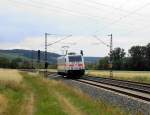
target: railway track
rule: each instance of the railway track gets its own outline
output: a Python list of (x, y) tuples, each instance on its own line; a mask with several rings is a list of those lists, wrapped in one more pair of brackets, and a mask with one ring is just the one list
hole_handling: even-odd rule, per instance
[[(150, 84), (146, 83), (132, 82), (134, 81), (121, 80), (109, 78), (98, 77), (90, 76), (84, 76), (79, 79), (72, 79), (72, 80), (86, 84), (98, 87), (112, 91), (117, 92), (121, 94), (127, 95), (131, 97), (134, 97), (138, 99), (150, 102)], [(59, 75), (55, 72), (48, 72), (48, 76), (51, 77), (57, 78), (58, 77), (63, 77)]]
[[(150, 102), (150, 84), (146, 83), (142, 83), (130, 81), (121, 80), (109, 78), (98, 77), (88, 76), (84, 76), (79, 79), (72, 79), (72, 80), (86, 84), (93, 86), (94, 86), (108, 90), (116, 92), (122, 94), (126, 95), (130, 97), (133, 97), (137, 99), (143, 100), (149, 102)], [(53, 72), (52, 73), (48, 73), (50, 77), (51, 76), (52, 78), (52, 76), (56, 78), (59, 77), (63, 77), (59, 75), (56, 74), (58, 73)]]
[(122, 80), (115, 79), (109, 78), (95, 77), (90, 76), (86, 76), (81, 78), (85, 80), (90, 80), (91, 81), (105, 84), (119, 87), (128, 89), (141, 92), (144, 93), (150, 94), (150, 84), (146, 83), (142, 83), (130, 81)]
[(75, 81), (76, 81), (90, 85), (102, 88), (108, 90), (116, 92), (122, 94), (142, 100), (150, 102), (150, 84), (141, 83), (129, 81), (120, 80), (105, 78), (97, 77), (93, 77), (85, 76), (80, 79), (76, 79)]

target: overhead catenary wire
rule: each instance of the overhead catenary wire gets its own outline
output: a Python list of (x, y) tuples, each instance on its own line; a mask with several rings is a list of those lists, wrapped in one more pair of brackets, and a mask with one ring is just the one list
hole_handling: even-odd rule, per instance
[[(48, 13), (53, 12), (54, 13), (55, 12), (55, 13), (57, 12), (60, 13), (60, 11), (59, 11), (60, 9), (57, 8), (54, 8), (54, 7), (45, 7), (40, 5), (36, 5), (36, 4), (25, 3), (25, 4), (22, 3), (20, 1), (19, 2), (18, 1), (14, 1), (14, 0), (6, 0), (14, 3), (18, 5), (25, 6), (26, 7), (26, 5), (28, 5), (28, 7), (32, 7), (32, 8), (38, 8), (38, 9), (46, 10), (49, 11)], [(83, 16), (83, 15), (81, 15), (74, 12), (66, 11), (65, 10), (62, 11), (61, 9), (62, 12), (65, 12), (65, 14), (62, 15), (70, 14), (69, 15)], [(93, 20), (99, 20), (89, 16), (86, 17)], [(25, 4), (26, 4), (26, 5)]]
[[(92, 15), (77, 11), (76, 13), (76, 11), (72, 11), (72, 10), (57, 6), (54, 5), (54, 7), (52, 4), (42, 3), (40, 1), (40, 3), (36, 1), (31, 1), (27, 3), (28, 2), (22, 2), (14, 0), (6, 0), (14, 3), (17, 3), (19, 5), (25, 5), (25, 4), (31, 7), (38, 8), (38, 9), (42, 9), (43, 10), (44, 9), (50, 11), (52, 11), (52, 9), (59, 12), (60, 14), (60, 10), (62, 12), (64, 12), (71, 15), (81, 16), (84, 17), (84, 16), (88, 18), (93, 20), (97, 20), (98, 21), (103, 19), (104, 22), (107, 18), (105, 17), (96, 16)], [(45, 7), (46, 6), (48, 7)]]
[[(18, 4), (20, 6), (21, 5), (26, 6), (24, 5), (28, 5), (28, 7), (36, 8), (44, 10), (51, 11), (49, 12), (56, 11), (54, 12), (58, 11), (58, 13), (61, 13), (57, 10), (60, 10), (60, 8), (58, 8), (50, 7), (48, 4), (44, 3), (44, 4), (40, 2), (41, 3), (37, 3), (37, 1), (35, 5), (33, 2), (29, 3), (30, 2), (26, 3), (28, 2), (19, 2), (15, 0), (8, 0), (8, 1)], [(89, 19), (99, 21), (102, 19), (104, 19), (104, 17), (99, 18), (101, 17), (99, 16), (100, 17), (96, 16), (94, 17), (89, 15), (85, 15), (79, 12), (73, 12), (69, 10), (66, 10), (62, 9), (64, 10), (61, 9), (61, 11), (66, 12), (62, 15), (66, 15), (66, 14), (78, 16), (87, 17)], [(46, 8), (45, 5), (48, 5)], [(104, 22), (107, 23), (108, 23), (108, 22)], [(106, 19), (104, 20), (106, 21)]]
[[(105, 13), (107, 15), (111, 14), (115, 11), (112, 11), (112, 9), (116, 11), (114, 12), (121, 12), (123, 13), (118, 13), (123, 16), (126, 14), (130, 13), (130, 11), (122, 9), (118, 7), (116, 7), (102, 3), (97, 2), (100, 4), (95, 4), (97, 3), (93, 4), (91, 0), (91, 2), (87, 1), (83, 2), (85, 3), (83, 4), (77, 1), (71, 0), (71, 1), (77, 5), (79, 5), (83, 7), (83, 6), (89, 8), (89, 7), (95, 9), (102, 11), (102, 9), (98, 6), (105, 7), (109, 9), (111, 9), (111, 11), (103, 10)], [(139, 21), (144, 23), (146, 21), (142, 21), (146, 19), (142, 14), (135, 13), (134, 15), (138, 16), (136, 21)], [(119, 25), (126, 25), (126, 26), (131, 24), (122, 23)], [(112, 18), (105, 18), (110, 20), (111, 19), (112, 21)], [(91, 4), (86, 4), (86, 3), (90, 3)], [(99, 7), (94, 7), (95, 6), (97, 6)], [(144, 17), (143, 18), (143, 19), (140, 18)], [(110, 12), (108, 13), (105, 12)], [(90, 6), (94, 6), (92, 7)]]
[(47, 46), (50, 46), (60, 42), (72, 36), (73, 35), (69, 35), (61, 39), (51, 43), (47, 44)]
[[(101, 6), (111, 9), (118, 11), (120, 11), (126, 13), (126, 15), (122, 14), (119, 15), (124, 15), (119, 18), (119, 19), (114, 21), (113, 24), (115, 21), (119, 22), (117, 21), (119, 20), (120, 23), (120, 19), (121, 21), (123, 17), (124, 18), (130, 14), (138, 16), (136, 21), (139, 21), (145, 23), (145, 21), (143, 20), (147, 19), (148, 22), (150, 20), (146, 18), (145, 19), (145, 16), (141, 14), (140, 14), (137, 12), (132, 13), (134, 12), (132, 11), (125, 10), (123, 9), (118, 7), (114, 7), (114, 6), (103, 3), (98, 1), (88, 0), (85, 1), (84, 4), (82, 4), (77, 1), (71, 0), (72, 1), (78, 5), (83, 5), (86, 6), (87, 5), (87, 7), (90, 6), (92, 6), (92, 3), (94, 5), (95, 3), (95, 6)], [(130, 25), (132, 24), (127, 24), (123, 23), (120, 25)], [(95, 7), (91, 7), (93, 8), (100, 9), (96, 7)], [(85, 5), (85, 3), (91, 3), (89, 4), (88, 4)], [(142, 6), (142, 8), (147, 6), (145, 6), (146, 5)], [(138, 19), (141, 18), (143, 19)], [(147, 5), (147, 3), (145, 4)], [(122, 5), (123, 7), (123, 4)]]
[(99, 21), (102, 20), (106, 22), (104, 23), (109, 23), (105, 21), (108, 20), (109, 22), (110, 18), (103, 16), (104, 17), (100, 16), (90, 15), (90, 14), (83, 12), (75, 11), (71, 11), (73, 10), (67, 9), (62, 7), (47, 3), (48, 2), (42, 2), (31, 0), (29, 1), (31, 2), (20, 2), (13, 0), (9, 0), (7, 1), (15, 2), (22, 5), (24, 3), (28, 5), (29, 6), (30, 4), (30, 6), (38, 8), (43, 9), (43, 8), (47, 10), (52, 11), (51, 9), (60, 10), (66, 13), (75, 15), (78, 16), (76, 15), (81, 16), (85, 16), (89, 18), (90, 19)]
[[(129, 13), (126, 15), (120, 17), (120, 19), (118, 19), (114, 21), (113, 20), (110, 24), (109, 22), (109, 26), (111, 26), (118, 23), (122, 20), (136, 13), (140, 10), (149, 5), (150, 3), (146, 3), (148, 4), (145, 4), (142, 6)], [(93, 17), (93, 16), (83, 14), (79, 12), (74, 12), (67, 9), (65, 9), (61, 10), (61, 11), (71, 14), (81, 16), (85, 16), (91, 19), (95, 20), (99, 20), (104, 18), (105, 17), (100, 18), (97, 16)], [(43, 6), (45, 5), (35, 4), (31, 3), (33, 4), (24, 3), (30, 5), (33, 7), (40, 8), (41, 9), (45, 8), (44, 9), (46, 8), (48, 11), (52, 11), (51, 8), (53, 9), (54, 8), (56, 11), (62, 9), (59, 7), (55, 8), (57, 7), (49, 7), (51, 6), (47, 7)], [(13, 0), (9, 0), (7, 1), (14, 2), (15, 2), (19, 4), (24, 5), (23, 3), (25, 2), (20, 3), (22, 2), (15, 1)], [(104, 27), (100, 29), (103, 30), (103, 28), (106, 28), (108, 26), (104, 26)]]
[[(91, 4), (90, 7), (93, 3), (93, 7), (95, 5), (96, 6), (100, 6), (107, 7), (105, 8), (111, 9), (122, 12), (126, 13), (130, 13), (130, 11), (122, 9), (122, 8), (111, 6), (113, 5), (110, 5), (100, 2), (95, 1), (91, 0), (93, 1), (89, 0), (91, 1), (87, 0), (84, 2), (84, 4), (87, 3)], [(135, 15), (141, 16), (141, 14), (135, 13)], [(94, 8), (96, 8), (95, 6)]]
[[(65, 10), (66, 11), (73, 12), (79, 14), (86, 15), (84, 16), (89, 16), (89, 13), (78, 11), (73, 11), (69, 9), (55, 5), (53, 3), (53, 5), (46, 2), (40, 2), (32, 0), (30, 0), (30, 2), (39, 4), (43, 5), (42, 4), (49, 7), (55, 7), (59, 9)], [(96, 18), (100, 17), (102, 19), (108, 19), (106, 17), (98, 16), (91, 15), (91, 16)]]
[(99, 36), (93, 35), (93, 37), (97, 39), (99, 42), (107, 47), (111, 46), (109, 45), (98, 37)]
[[(148, 5), (150, 4), (148, 3), (147, 3), (141, 7), (138, 8), (130, 12), (131, 11), (126, 11), (128, 12), (124, 11), (128, 14), (122, 16), (118, 19), (112, 22), (111, 25), (115, 24), (124, 19), (125, 18), (129, 17), (131, 15), (135, 15), (137, 12), (138, 11), (142, 9)], [(99, 18), (100, 17), (100, 19), (110, 20), (109, 19), (111, 18), (102, 17), (101, 15), (101, 17), (99, 16), (92, 16), (91, 14), (91, 17), (99, 20)], [(51, 5), (52, 4), (46, 3), (43, 2), (43, 3), (31, 0), (29, 1), (36, 3), (34, 2), (41, 4), (46, 5), (50, 7)], [(74, 12), (73, 10), (74, 13), (80, 14), (86, 16), (90, 17), (89, 16), (89, 14), (86, 14), (82, 12)], [(98, 2), (99, 4), (106, 7), (111, 8), (111, 6), (107, 5), (103, 3)], [(72, 11), (64, 8), (56, 6), (53, 6), (59, 8), (66, 11), (72, 12)], [(121, 10), (122, 9), (118, 8), (112, 6), (112, 9), (113, 8), (117, 10)]]
[(134, 10), (126, 15), (121, 17), (120, 19), (115, 21), (110, 24), (113, 24), (120, 22), (119, 21), (132, 15), (141, 10), (147, 6), (149, 6), (150, 4), (150, 3), (147, 3), (138, 8)]
[[(89, 16), (90, 13), (83, 12), (79, 11), (73, 11), (69, 9), (58, 6), (55, 4), (56, 5), (50, 4), (47, 2), (41, 2), (33, 0), (30, 0), (31, 3), (36, 3), (34, 4), (40, 5), (38, 4), (43, 5), (49, 7), (54, 7), (62, 10), (69, 11), (67, 12), (78, 14), (92, 18), (98, 19), (99, 21), (99, 17), (101, 19), (108, 20), (112, 19), (105, 16), (101, 16), (97, 15), (98, 16), (92, 15)], [(99, 4), (97, 5), (101, 5), (111, 9), (115, 9), (117, 11), (121, 11), (125, 13), (126, 13), (126, 15), (122, 14), (120, 14), (124, 16), (121, 16), (121, 18), (124, 17), (129, 14), (133, 12), (132, 11), (128, 11), (115, 7), (102, 3), (98, 2)], [(77, 4), (75, 5), (84, 5), (85, 7), (85, 4), (82, 4), (76, 1), (72, 1), (75, 3)], [(139, 15), (137, 16), (142, 17), (141, 14), (137, 14), (137, 12), (136, 12), (132, 15)], [(100, 10), (100, 8), (94, 7), (90, 7), (91, 8), (95, 8)], [(88, 7), (90, 6), (86, 6)], [(112, 13), (111, 11), (110, 13)], [(108, 14), (109, 16), (109, 13)], [(120, 18), (119, 19), (120, 21)]]
[[(145, 26), (142, 26), (142, 28), (140, 27), (135, 28), (137, 29), (134, 28), (133, 30), (130, 30), (124, 34), (128, 35), (126, 34), (132, 34), (136, 32), (139, 30), (144, 31), (150, 29), (150, 24), (149, 24)], [(137, 34), (138, 33), (136, 33), (136, 34)]]
[[(102, 3), (94, 1), (93, 2), (96, 4), (96, 2), (99, 7), (100, 5), (108, 8), (113, 9), (117, 11), (121, 11), (127, 14), (132, 13), (131, 11), (127, 11), (123, 9), (109, 5)], [(71, 11), (72, 12), (86, 16), (90, 17), (89, 16), (89, 13), (79, 11), (75, 12), (65, 8), (58, 6), (54, 5), (53, 7), (56, 7), (66, 11), (70, 11), (69, 12)], [(91, 17), (99, 20), (99, 17), (101, 18), (100, 19), (104, 19), (104, 21), (108, 20), (108, 21), (112, 18), (105, 17), (107, 16), (98, 16), (100, 15), (95, 16), (91, 15)], [(29, 1), (32, 2), (45, 5), (49, 7), (50, 7), (52, 6), (53, 5), (46, 2), (40, 2), (32, 0)], [(85, 3), (89, 1), (87, 1), (83, 4), (82, 4), (76, 1), (74, 1), (72, 2), (77, 4), (75, 5), (82, 5), (86, 6)], [(132, 15), (138, 15), (138, 17), (141, 17), (139, 18), (144, 17), (140, 14), (136, 14), (138, 13), (136, 12)], [(120, 17), (122, 18), (123, 17), (127, 15), (120, 13), (122, 14), (119, 15), (124, 15)], [(95, 8), (100, 10), (100, 8), (96, 7), (90, 7), (91, 8)], [(139, 19), (136, 21), (142, 21), (144, 20), (139, 20)], [(87, 6), (87, 7), (92, 6), (90, 5), (88, 6), (88, 3)], [(92, 2), (92, 1), (90, 2), (91, 4)], [(120, 18), (118, 19), (119, 21), (120, 19)], [(126, 23), (125, 25), (127, 25)], [(109, 13), (108, 14), (109, 16)]]
[[(83, 6), (89, 8), (89, 7), (93, 9), (98, 9), (96, 10), (102, 11), (102, 8), (100, 7), (105, 7), (111, 10), (111, 12), (110, 11), (106, 11), (105, 9), (105, 14), (107, 12), (111, 13), (112, 12), (112, 9), (118, 12), (120, 11), (121, 12), (128, 13), (131, 11), (127, 11), (120, 8), (118, 8), (101, 3), (103, 4), (93, 4), (92, 2), (86, 1), (83, 3), (76, 1), (72, 0), (70, 1), (77, 5), (79, 5), (83, 7)], [(135, 14), (140, 16), (142, 15), (139, 14)], [(120, 14), (123, 15), (125, 14)], [(92, 6), (93, 6), (93, 7), (92, 8)], [(95, 7), (96, 6), (98, 7)]]
[[(13, 7), (19, 8), (17, 7), (16, 6), (16, 5), (20, 7), (24, 6), (26, 9), (26, 4), (27, 6), (28, 7), (35, 8), (43, 10), (45, 10), (50, 11), (48, 12), (46, 12), (50, 14), (50, 12), (52, 13), (56, 12), (55, 13), (57, 12), (59, 15), (60, 11), (58, 11), (61, 9), (58, 8), (46, 7), (33, 4), (27, 4), (29, 3), (22, 4), (24, 3), (13, 0), (6, 0), (8, 1), (15, 4), (15, 6)], [(61, 12), (61, 15), (68, 15), (66, 16), (71, 15), (81, 17), (86, 17), (86, 19), (98, 21), (101, 19), (97, 17), (98, 18), (89, 15), (87, 16), (88, 15), (83, 15), (78, 12), (79, 13), (67, 11), (68, 10), (62, 10), (64, 11), (60, 10), (63, 12), (66, 12), (62, 14)], [(84, 29), (85, 28), (89, 26), (84, 25)]]
[[(136, 9), (124, 16), (120, 17), (121, 18), (110, 23), (109, 22), (109, 26), (111, 26), (117, 23), (118, 23), (122, 20), (128, 17), (133, 15), (135, 13), (141, 10), (147, 6), (149, 6), (150, 4), (150, 3), (147, 3), (145, 4), (140, 7)], [(102, 30), (107, 27), (103, 27), (103, 28), (100, 29)]]
[[(33, 7), (37, 7), (38, 4), (38, 8), (55, 8), (55, 9), (61, 9), (61, 10), (65, 10), (65, 12), (74, 13), (75, 14), (83, 15), (88, 17), (93, 18), (93, 19), (96, 18), (99, 19), (98, 17), (100, 17), (100, 16), (95, 16), (93, 17), (93, 16), (89, 16), (89, 14), (84, 14), (83, 12), (75, 12), (68, 9), (62, 7), (59, 7), (59, 6), (53, 6), (52, 4), (46, 3), (44, 2), (33, 1), (33, 0), (30, 0), (30, 1), (32, 4), (28, 4), (28, 5), (32, 5)], [(23, 4), (24, 3), (27, 4), (27, 3), (23, 2), (22, 3), (14, 0), (7, 0), (11, 2), (15, 2), (20, 4)], [(106, 17), (101, 17), (102, 20), (104, 18), (104, 19), (108, 19)], [(132, 13), (132, 12), (128, 12), (128, 14)], [(126, 16), (126, 15), (121, 17), (121, 18)], [(49, 7), (45, 7), (45, 6), (49, 6)], [(36, 3), (36, 4), (33, 4), (33, 3)], [(106, 6), (108, 6), (105, 4)], [(29, 2), (28, 3), (29, 3)], [(43, 4), (43, 5), (42, 5)], [(40, 5), (40, 6), (39, 6)], [(120, 19), (119, 20), (120, 20)]]
[[(113, 25), (120, 22), (122, 20), (130, 16), (131, 15), (138, 15), (140, 19), (141, 18), (143, 17), (144, 20), (145, 18), (146, 17), (142, 16), (142, 14), (139, 14), (138, 11), (150, 5), (150, 3), (147, 3), (140, 7), (132, 11), (127, 11), (117, 7), (112, 7), (114, 6), (109, 5), (96, 1), (90, 0), (86, 0), (86, 2), (88, 2), (92, 4), (98, 5), (110, 8), (122, 11), (128, 13), (126, 15), (122, 16), (118, 19), (110, 23), (109, 26)], [(135, 20), (138, 21), (142, 21), (144, 23), (146, 22), (142, 20)], [(123, 23), (122, 23), (124, 25), (128, 25)], [(148, 19), (147, 21), (149, 21)]]

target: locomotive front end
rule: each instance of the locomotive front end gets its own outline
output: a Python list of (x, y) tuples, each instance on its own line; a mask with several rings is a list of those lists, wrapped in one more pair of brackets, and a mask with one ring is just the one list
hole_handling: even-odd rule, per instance
[(72, 55), (74, 56), (70, 55), (68, 57), (68, 71), (67, 72), (68, 76), (80, 76), (84, 75), (85, 71), (85, 68), (84, 59), (82, 55)]

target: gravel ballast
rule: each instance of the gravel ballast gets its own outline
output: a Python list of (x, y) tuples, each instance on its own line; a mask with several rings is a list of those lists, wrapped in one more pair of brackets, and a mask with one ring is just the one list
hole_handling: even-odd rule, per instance
[(72, 86), (77, 88), (81, 90), (85, 93), (87, 94), (93, 98), (97, 100), (101, 100), (107, 103), (114, 104), (112, 105), (118, 106), (131, 112), (133, 115), (138, 114), (150, 115), (150, 102), (142, 101), (144, 100), (135, 99), (135, 98), (120, 94), (112, 91), (106, 90), (105, 89), (93, 86), (83, 83), (73, 80), (69, 79), (62, 79), (64, 82), (65, 83)]

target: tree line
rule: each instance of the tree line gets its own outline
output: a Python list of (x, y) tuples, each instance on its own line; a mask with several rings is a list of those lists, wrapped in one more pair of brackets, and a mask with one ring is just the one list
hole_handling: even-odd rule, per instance
[[(18, 57), (19, 58), (10, 59), (6, 57), (0, 57), (0, 68), (4, 68), (19, 69), (33, 69), (38, 68), (43, 69), (45, 67), (44, 62), (45, 61), (42, 61), (38, 62), (38, 61), (34, 59), (33, 61), (30, 59), (25, 59)], [(57, 68), (57, 65), (55, 64), (50, 64), (48, 67), (48, 68), (55, 69)]]
[(32, 68), (32, 64), (31, 61), (27, 60), (23, 60), (22, 58), (16, 58), (11, 60), (5, 57), (0, 57), (0, 68), (7, 68), (18, 69), (22, 69), (20, 68), (25, 69), (25, 68), (28, 69)]
[[(126, 70), (143, 71), (149, 71), (150, 69), (150, 43), (145, 46), (141, 46), (137, 45), (138, 46), (132, 46), (128, 51), (128, 56), (126, 53), (124, 49), (119, 47), (115, 48), (112, 52), (111, 54), (112, 62), (112, 69), (115, 70)], [(105, 70), (110, 69), (108, 65), (109, 65), (109, 57), (107, 57), (109, 56), (105, 57), (101, 59), (100, 59), (99, 63), (95, 65), (96, 70), (97, 69), (101, 69)]]

